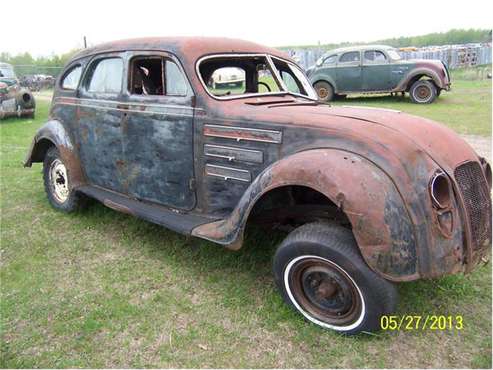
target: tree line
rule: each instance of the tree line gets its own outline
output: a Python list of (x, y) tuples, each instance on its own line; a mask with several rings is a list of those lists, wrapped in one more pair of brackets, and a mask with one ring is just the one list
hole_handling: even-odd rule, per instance
[(42, 56), (34, 58), (31, 54), (27, 52), (15, 55), (5, 52), (0, 52), (0, 62), (12, 64), (18, 77), (21, 77), (25, 75), (42, 74), (49, 75), (56, 77), (60, 72), (63, 67), (78, 50), (74, 49), (66, 53), (59, 55), (54, 54), (50, 56)]
[(281, 48), (316, 48), (321, 47), (325, 49), (331, 49), (346, 46), (366, 44), (382, 44), (397, 47), (405, 47), (410, 46), (419, 47), (445, 45), (456, 44), (479, 43), (492, 43), (492, 29), (452, 29), (442, 33), (433, 33), (417, 36), (392, 38), (377, 40), (370, 42), (345, 42), (334, 44), (295, 46), (286, 46)]
[[(420, 36), (392, 38), (374, 41), (373, 43), (384, 44), (396, 47), (413, 46), (419, 47), (435, 45), (460, 44), (471, 43), (484, 43), (492, 41), (492, 30), (482, 29), (454, 29), (443, 33), (432, 33)], [(34, 58), (29, 52), (13, 55), (6, 52), (0, 52), (0, 62), (5, 62), (13, 65), (18, 76), (37, 74), (44, 74), (51, 75), (55, 77), (59, 74), (62, 68), (68, 61), (78, 50), (75, 49), (60, 55), (43, 56)], [(304, 46), (287, 46), (281, 48), (299, 48), (322, 47), (326, 49), (357, 44), (358, 43), (347, 43)]]

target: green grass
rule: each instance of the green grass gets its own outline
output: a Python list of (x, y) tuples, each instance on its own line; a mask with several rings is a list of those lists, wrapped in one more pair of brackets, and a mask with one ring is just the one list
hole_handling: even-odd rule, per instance
[[(463, 315), (465, 327), (462, 331), (385, 332), (348, 338), (319, 328), (306, 322), (283, 303), (275, 288), (271, 274), (271, 258), (280, 237), (267, 235), (257, 230), (250, 230), (244, 250), (232, 252), (208, 242), (187, 238), (152, 224), (95, 204), (82, 213), (68, 215), (52, 210), (44, 195), (40, 164), (25, 170), (22, 163), (33, 135), (46, 118), (49, 103), (39, 100), (36, 120), (9, 119), (0, 122), (1, 257), (0, 262), (0, 331), (1, 335), (0, 366), (7, 367), (362, 367), (491, 367), (491, 265), (481, 267), (468, 276), (458, 275), (435, 280), (407, 283), (399, 286), (400, 300), (398, 314), (442, 314)], [(491, 96), (484, 92), (485, 86), (457, 82), (453, 91), (443, 95), (435, 105), (423, 107), (406, 102), (393, 103), (389, 98), (370, 98), (373, 105), (396, 107), (435, 117), (457, 129), (455, 116), (464, 110), (463, 118), (477, 126), (476, 133), (488, 133), (487, 117), (491, 117), (491, 101), (475, 102), (479, 96)], [(467, 90), (472, 94), (470, 100), (464, 101)]]

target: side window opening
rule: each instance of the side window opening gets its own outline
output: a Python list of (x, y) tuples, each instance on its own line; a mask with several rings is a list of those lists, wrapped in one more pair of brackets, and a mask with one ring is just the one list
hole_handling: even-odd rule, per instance
[(360, 60), (360, 52), (358, 51), (355, 51), (351, 52), (347, 52), (343, 54), (342, 55), (339, 60), (340, 63), (346, 63), (355, 62), (359, 62)]
[(386, 62), (386, 57), (384, 53), (380, 51), (376, 50), (369, 50), (364, 52), (364, 59), (365, 63), (382, 63)]
[(336, 62), (337, 56), (338, 55), (331, 55), (324, 59), (323, 64), (326, 65), (334, 64)]
[(185, 77), (178, 66), (172, 61), (160, 56), (148, 56), (133, 58), (131, 62), (129, 85), (129, 92), (134, 95), (157, 96), (162, 96), (166, 95), (175, 96), (186, 96), (187, 92), (187, 85)]
[(76, 65), (70, 69), (65, 74), (62, 80), (61, 86), (63, 89), (70, 90), (74, 90), (77, 88), (81, 76), (82, 68), (80, 65)]
[(120, 93), (122, 84), (123, 70), (123, 62), (121, 58), (107, 58), (99, 60), (93, 68), (89, 76), (87, 87), (87, 92), (100, 93)]
[(163, 71), (164, 65), (164, 60), (160, 57), (146, 57), (142, 58), (141, 57), (133, 59), (132, 63), (130, 83), (131, 84), (130, 93), (136, 95), (164, 95), (164, 75)]

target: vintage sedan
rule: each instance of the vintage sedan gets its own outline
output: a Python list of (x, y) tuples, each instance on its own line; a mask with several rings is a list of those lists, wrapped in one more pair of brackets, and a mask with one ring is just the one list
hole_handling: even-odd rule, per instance
[(28, 89), (21, 86), (17, 78), (12, 65), (5, 63), (0, 63), (0, 119), (10, 117), (23, 117), (34, 118), (35, 110), (35, 101), (33, 95)]
[[(42, 161), (47, 198), (55, 209), (70, 213), (86, 205), (87, 198), (95, 198), (114, 210), (138, 216), (183, 234), (205, 239), (236, 251), (243, 246), (245, 228), (250, 222), (290, 232), (274, 254), (274, 278), (285, 301), (310, 321), (322, 327), (349, 334), (379, 329), (381, 315), (394, 312), (397, 300), (395, 283), (470, 271), (489, 255), (491, 240), (491, 170), (489, 164), (453, 131), (432, 121), (390, 110), (332, 107), (318, 101), (314, 90), (302, 70), (285, 53), (250, 42), (218, 38), (149, 38), (113, 42), (83, 50), (68, 63), (57, 82), (49, 119), (35, 136), (24, 166)], [(209, 83), (213, 74), (226, 67), (244, 70), (245, 82), (241, 88), (214, 90)]]
[(442, 90), (449, 90), (451, 85), (450, 78), (446, 65), (438, 60), (403, 60), (397, 52), (389, 46), (375, 45), (342, 48), (329, 51), (320, 58), (315, 65), (307, 70), (310, 80), (318, 94), (319, 98), (324, 101), (330, 101), (337, 97), (344, 97), (349, 94), (374, 93), (408, 93), (414, 103), (424, 104), (431, 103), (439, 96)]

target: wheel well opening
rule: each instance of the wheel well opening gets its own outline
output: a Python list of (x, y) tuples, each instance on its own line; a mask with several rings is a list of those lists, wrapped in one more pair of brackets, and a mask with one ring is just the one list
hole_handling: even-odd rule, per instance
[(351, 228), (350, 221), (341, 209), (323, 194), (309, 187), (292, 185), (276, 188), (263, 195), (256, 203), (250, 213), (247, 224), (253, 224), (272, 229), (277, 229), (283, 231), (289, 231), (306, 223), (318, 221), (324, 221), (335, 222), (346, 227)]
[(37, 162), (43, 162), (45, 156), (47, 151), (52, 147), (56, 145), (53, 142), (48, 139), (40, 139), (35, 145), (32, 151), (31, 155), (30, 162), (34, 163)]
[(417, 81), (423, 79), (429, 80), (434, 83), (435, 83), (432, 77), (426, 74), (420, 74), (411, 78), (408, 83), (406, 88), (406, 92), (409, 92), (411, 88), (412, 85)]

